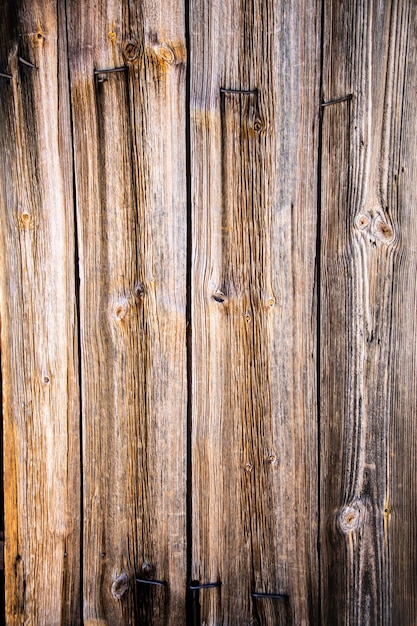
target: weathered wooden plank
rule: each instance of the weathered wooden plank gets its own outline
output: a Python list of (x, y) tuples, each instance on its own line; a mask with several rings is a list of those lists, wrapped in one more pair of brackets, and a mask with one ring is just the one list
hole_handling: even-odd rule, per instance
[(12, 78), (0, 77), (0, 244), (1, 328), (5, 452), (6, 594), (8, 624), (80, 624), (80, 576), (79, 403), (74, 251), (73, 177), (65, 21), (63, 3), (36, 0), (29, 2), (2, 2), (0, 8), (0, 70)]
[(322, 563), (323, 567), (322, 600), (323, 623), (358, 624), (414, 624), (417, 613), (415, 561), (416, 465), (416, 429), (414, 416), (416, 400), (416, 352), (415, 345), (416, 299), (415, 221), (413, 217), (416, 197), (415, 116), (417, 7), (414, 2), (372, 0), (347, 3), (325, 3), (323, 95), (326, 101), (352, 94), (352, 99), (324, 107), (322, 154), (322, 316), (321, 335), (322, 394), (321, 411), (322, 437)]
[[(70, 35), (70, 60), (75, 149), (77, 204), (80, 249), (83, 436), (84, 529), (83, 564), (84, 586), (84, 618), (88, 623), (127, 624), (184, 624), (186, 576), (186, 434), (187, 412), (186, 357), (186, 236), (187, 231), (185, 169), (185, 68), (184, 9), (181, 0), (168, 6), (159, 1), (111, 2), (91, 4), (75, 3), (70, 7), (69, 24), (76, 24)], [(167, 588), (140, 584), (136, 599), (135, 578), (165, 580)]]
[[(316, 199), (320, 50), (320, 2), (231, 1), (226, 3), (190, 1), (191, 104), (191, 161), (193, 217), (192, 314), (193, 391), (192, 476), (192, 577), (203, 583), (221, 581), (222, 587), (201, 590), (201, 624), (301, 624), (317, 622), (317, 454), (315, 354), (315, 291)], [(252, 593), (281, 595), (281, 598), (252, 597)]]

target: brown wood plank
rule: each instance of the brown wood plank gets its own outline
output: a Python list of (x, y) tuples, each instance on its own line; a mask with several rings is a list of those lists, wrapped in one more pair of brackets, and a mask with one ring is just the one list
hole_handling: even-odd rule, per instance
[(6, 532), (5, 563), (7, 624), (79, 624), (81, 616), (80, 599), (80, 565), (79, 404), (74, 252), (73, 174), (64, 4), (36, 0), (32, 2), (2, 2), (0, 9), (0, 70), (12, 78), (0, 77), (0, 290), (4, 428), (5, 446), (5, 518)]
[[(80, 247), (84, 518), (83, 570), (84, 580), (84, 618), (88, 624), (184, 624), (186, 576), (186, 339), (186, 236), (187, 230), (185, 168), (185, 69), (184, 10), (181, 0), (167, 6), (158, 1), (109, 2), (71, 4), (69, 17), (70, 31), (70, 59), (75, 148), (77, 207)], [(167, 588), (140, 584), (135, 590), (135, 578), (166, 581)], [(96, 71), (125, 68), (117, 72)]]
[(321, 336), (322, 394), (321, 413), (322, 435), (322, 613), (323, 623), (358, 624), (415, 624), (417, 605), (415, 564), (416, 464), (417, 453), (415, 417), (416, 395), (416, 272), (415, 241), (416, 119), (415, 111), (417, 6), (411, 1), (402, 2), (366, 1), (325, 3), (323, 96), (326, 101), (352, 94), (352, 98), (323, 108), (322, 176), (322, 318)]
[[(316, 197), (320, 62), (320, 2), (233, 1), (224, 3), (190, 1), (191, 68), (191, 146), (193, 221), (192, 307), (193, 330), (192, 535), (192, 577), (202, 583), (221, 581), (223, 586), (200, 591), (201, 624), (294, 624), (317, 623), (317, 484), (316, 347), (315, 258), (317, 201)], [(254, 593), (279, 594), (282, 598), (251, 597)]]

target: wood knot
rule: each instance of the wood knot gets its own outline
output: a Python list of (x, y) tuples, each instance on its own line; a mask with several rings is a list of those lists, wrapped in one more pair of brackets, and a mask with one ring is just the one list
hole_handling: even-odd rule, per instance
[(135, 62), (138, 58), (140, 53), (140, 49), (137, 40), (130, 40), (124, 44), (123, 55), (126, 61), (127, 62), (131, 63)]
[(386, 243), (391, 243), (394, 238), (394, 234), (392, 229), (389, 224), (379, 219), (376, 223), (376, 231), (380, 239)]
[(358, 505), (347, 505), (340, 510), (338, 514), (338, 526), (343, 534), (348, 534), (357, 530), (362, 524), (362, 518), (361, 511)]
[(33, 229), (34, 225), (34, 224), (33, 220), (31, 216), (27, 211), (23, 210), (18, 213), (18, 218), (19, 228), (22, 230), (29, 230)]
[(144, 283), (137, 283), (135, 287), (135, 296), (140, 300), (142, 300), (144, 298), (146, 290), (144, 285), (142, 284)]
[(157, 67), (163, 72), (167, 72), (171, 67), (184, 65), (186, 60), (186, 48), (183, 42), (179, 40), (170, 41), (169, 43), (159, 41), (156, 33), (148, 35), (148, 46), (149, 54), (152, 56), (153, 60), (157, 62)]
[(141, 568), (142, 574), (144, 578), (153, 578), (155, 573), (153, 565), (147, 561), (144, 561)]
[(117, 323), (121, 323), (128, 315), (131, 310), (136, 307), (140, 307), (146, 294), (146, 286), (142, 283), (137, 283), (132, 288), (124, 290), (116, 295), (116, 293), (112, 301), (110, 311), (110, 315)]
[(176, 60), (175, 54), (174, 50), (165, 43), (164, 43), (153, 46), (154, 55), (155, 54), (159, 60), (169, 65), (174, 64)]
[(40, 30), (37, 31), (37, 32), (33, 34), (33, 43), (35, 47), (38, 47), (43, 45), (45, 38), (45, 34)]
[(373, 210), (366, 210), (359, 214), (355, 219), (355, 225), (369, 240), (373, 244), (390, 244), (394, 241), (395, 237), (394, 231), (392, 225), (389, 223), (385, 214), (380, 208)]
[(226, 297), (225, 294), (220, 291), (215, 291), (212, 295), (212, 299), (216, 302), (221, 304), (225, 302), (226, 301)]
[(266, 128), (264, 120), (259, 117), (257, 117), (254, 121), (253, 126), (253, 130), (258, 134), (262, 133)]
[(128, 311), (129, 304), (126, 298), (124, 298), (119, 300), (119, 301), (116, 305), (114, 312), (115, 317), (117, 321), (122, 321), (125, 317)]
[(122, 598), (122, 597), (128, 590), (130, 585), (129, 582), (129, 578), (126, 572), (122, 572), (112, 583), (111, 592), (114, 598), (118, 600)]
[(369, 214), (361, 213), (356, 218), (356, 225), (360, 230), (364, 230), (368, 228), (371, 220)]

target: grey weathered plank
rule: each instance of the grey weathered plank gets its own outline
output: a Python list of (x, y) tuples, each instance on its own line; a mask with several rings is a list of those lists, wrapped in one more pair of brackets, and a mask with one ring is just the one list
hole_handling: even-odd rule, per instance
[[(147, 0), (140, 2), (100, 2), (95, 5), (78, 2), (70, 5), (69, 24), (78, 26), (70, 29), (70, 56), (80, 256), (81, 332), (83, 417), (84, 542), (83, 547), (84, 615), (87, 624), (184, 624), (185, 599), (186, 469), (186, 238), (187, 231), (185, 169), (185, 72), (184, 7), (180, 0), (169, 5)], [(165, 580), (168, 588), (141, 585), (135, 602), (135, 577)], [(97, 71), (125, 67), (122, 71), (93, 74)]]
[[(192, 510), (192, 577), (202, 583), (220, 581), (223, 587), (201, 590), (201, 621), (205, 624), (288, 624), (317, 623), (317, 495), (316, 336), (315, 269), (317, 152), (320, 64), (320, 2), (231, 1), (226, 3), (190, 1), (191, 106), (191, 163), (193, 234), (192, 283), (193, 353)], [(283, 599), (251, 598), (253, 592), (283, 594)]]
[(0, 77), (0, 253), (1, 325), (4, 433), (5, 442), (6, 614), (8, 624), (80, 624), (80, 567), (79, 402), (74, 253), (73, 178), (65, 20), (62, 4), (38, 0), (33, 2), (2, 2), (0, 8), (0, 70), (12, 78)]
[(414, 624), (417, 613), (416, 576), (415, 572), (416, 452), (415, 406), (416, 402), (416, 365), (415, 332), (416, 317), (415, 202), (416, 158), (415, 71), (417, 8), (414, 2), (369, 1), (325, 3), (323, 95), (326, 101), (352, 94), (352, 99), (325, 107), (323, 114), (322, 171), (322, 317), (321, 334), (322, 396), (321, 411), (322, 437), (322, 611), (323, 623), (358, 624)]

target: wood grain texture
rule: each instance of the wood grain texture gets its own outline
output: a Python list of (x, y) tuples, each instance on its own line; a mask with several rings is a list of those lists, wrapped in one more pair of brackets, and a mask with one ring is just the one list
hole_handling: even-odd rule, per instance
[(326, 101), (352, 94), (353, 99), (324, 107), (322, 153), (322, 297), (321, 354), (322, 376), (321, 394), (322, 454), (322, 595), (323, 623), (352, 624), (415, 624), (417, 609), (415, 561), (416, 470), (416, 354), (415, 345), (416, 299), (415, 221), (416, 137), (415, 95), (416, 83), (416, 3), (371, 0), (348, 3), (325, 3), (323, 95)]
[(0, 9), (0, 68), (12, 79), (0, 78), (0, 221), (1, 330), (5, 453), (6, 594), (7, 624), (80, 624), (80, 566), (79, 403), (74, 254), (73, 179), (65, 20), (61, 5), (44, 0), (29, 2), (2, 2)]
[[(191, 166), (193, 222), (192, 295), (193, 338), (192, 527), (192, 577), (202, 583), (221, 581), (222, 587), (200, 591), (202, 625), (317, 623), (317, 436), (315, 358), (315, 273), (317, 152), (320, 64), (320, 5), (316, 2), (231, 1), (226, 3), (190, 1), (191, 132)], [(283, 599), (252, 598), (253, 592), (283, 594)]]
[[(55, 624), (177, 626), (186, 623), (186, 574), (199, 583), (220, 583), (200, 590), (194, 610), (202, 626), (329, 624), (411, 626), (416, 623), (417, 403), (417, 279), (415, 206), (417, 202), (417, 5), (413, 0), (291, 1), (255, 0), (176, 0), (167, 6), (159, 0), (99, 0), (95, 3), (9, 0), (0, 3), (0, 300), (6, 527), (5, 575), (7, 624)], [(186, 317), (191, 313), (192, 331), (187, 363)], [(186, 59), (186, 25), (191, 59)], [(82, 417), (80, 422), (80, 378), (82, 383)]]
[[(74, 3), (69, 8), (70, 56), (80, 256), (81, 328), (83, 418), (84, 542), (83, 546), (84, 618), (88, 623), (177, 625), (184, 623), (186, 576), (186, 425), (187, 421), (186, 348), (186, 236), (187, 231), (185, 169), (185, 74), (184, 7), (180, 1), (165, 5), (160, 2), (109, 2), (92, 4)], [(167, 588), (141, 585), (134, 589), (135, 578), (165, 580)], [(123, 68), (117, 72), (96, 71)]]

